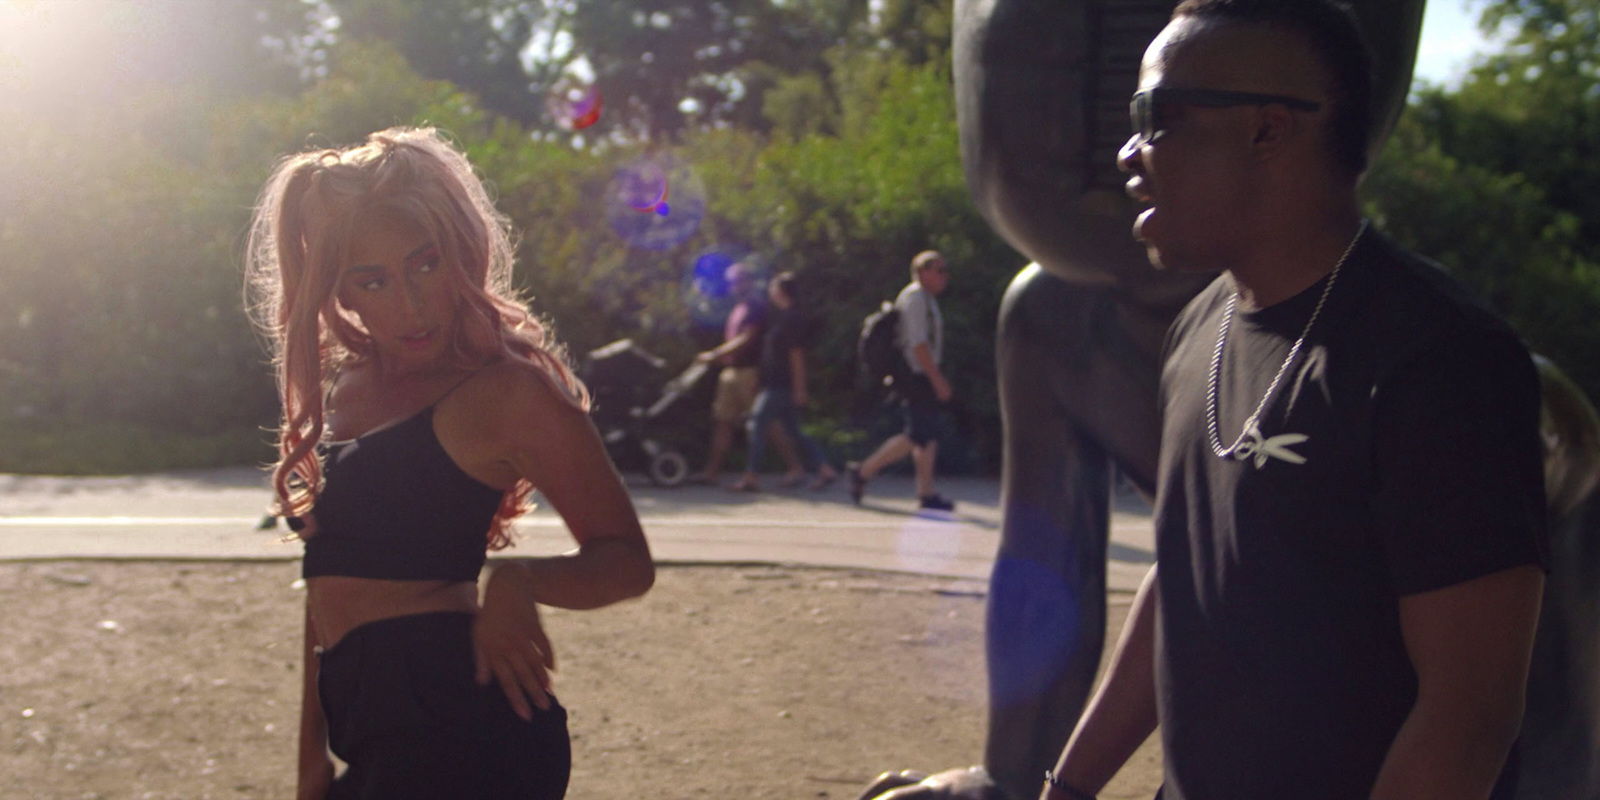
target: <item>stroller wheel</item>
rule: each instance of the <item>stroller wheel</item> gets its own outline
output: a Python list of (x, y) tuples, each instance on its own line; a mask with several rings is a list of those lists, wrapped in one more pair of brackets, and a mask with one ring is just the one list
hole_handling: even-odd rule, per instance
[(651, 482), (657, 486), (674, 487), (683, 483), (689, 474), (689, 466), (686, 458), (676, 450), (663, 450), (653, 455), (650, 461), (648, 473)]

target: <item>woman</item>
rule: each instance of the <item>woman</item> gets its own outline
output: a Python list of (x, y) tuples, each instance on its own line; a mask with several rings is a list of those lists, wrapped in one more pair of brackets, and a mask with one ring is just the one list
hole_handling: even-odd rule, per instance
[[(549, 693), (553, 654), (539, 621), (537, 604), (587, 610), (641, 595), (653, 584), (653, 563), (633, 507), (586, 413), (587, 395), (542, 326), (511, 291), (511, 233), (463, 155), (432, 129), (390, 129), (353, 148), (302, 153), (280, 160), (257, 205), (248, 251), (257, 317), (273, 341), (283, 406), (279, 461), (272, 473), (278, 508), (304, 541), (307, 606), (298, 796), (302, 798), (561, 798), (571, 761), (563, 710)], [(536, 487), (565, 520), (579, 548), (560, 557), (497, 562), (478, 592), (486, 551), (510, 545), (510, 526)], [(329, 749), (349, 767), (335, 780)]]
[(768, 296), (775, 314), (764, 335), (759, 373), (760, 390), (748, 420), (748, 464), (746, 473), (729, 488), (744, 491), (759, 491), (756, 474), (764, 454), (764, 439), (757, 434), (775, 420), (798, 446), (804, 458), (806, 471), (815, 474), (810, 488), (817, 490), (825, 488), (837, 478), (838, 473), (827, 461), (824, 453), (817, 443), (801, 431), (799, 424), (799, 409), (807, 403), (805, 342), (808, 337), (808, 322), (798, 304), (798, 288), (794, 272), (783, 272), (773, 278), (768, 285)]

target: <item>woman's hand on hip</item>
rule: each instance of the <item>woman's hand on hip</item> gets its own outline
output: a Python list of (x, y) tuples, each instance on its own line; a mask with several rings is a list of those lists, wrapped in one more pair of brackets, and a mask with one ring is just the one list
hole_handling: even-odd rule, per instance
[(330, 789), (334, 776), (334, 764), (325, 755), (315, 763), (304, 763), (300, 766), (295, 800), (325, 800)]
[(551, 683), (550, 672), (555, 666), (552, 646), (542, 627), (529, 583), (531, 577), (525, 568), (514, 564), (502, 564), (492, 572), (485, 590), (482, 606), (474, 622), (473, 633), (476, 679), (480, 685), (488, 685), (491, 679), (498, 681), (514, 711), (525, 720), (532, 720), (532, 706), (547, 711), (550, 705), (548, 694)]

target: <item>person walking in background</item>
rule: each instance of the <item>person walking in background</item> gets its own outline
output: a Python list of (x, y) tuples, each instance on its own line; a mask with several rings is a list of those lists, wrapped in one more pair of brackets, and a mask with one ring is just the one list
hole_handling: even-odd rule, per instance
[(768, 297), (775, 311), (763, 337), (759, 370), (759, 392), (748, 422), (748, 465), (744, 475), (729, 488), (746, 491), (760, 491), (756, 476), (764, 454), (763, 439), (757, 432), (770, 427), (780, 427), (794, 443), (798, 444), (805, 458), (805, 470), (815, 475), (810, 488), (817, 490), (825, 488), (837, 478), (837, 471), (828, 463), (821, 447), (800, 429), (798, 412), (807, 402), (807, 369), (805, 353), (813, 322), (800, 306), (797, 282), (793, 272), (784, 272), (773, 278), (769, 285)]
[[(690, 479), (693, 483), (715, 485), (737, 428), (746, 422), (760, 388), (759, 367), (769, 311), (759, 292), (752, 270), (743, 262), (732, 264), (725, 272), (730, 294), (738, 300), (726, 319), (723, 345), (696, 355), (697, 363), (722, 365), (712, 406), (713, 429), (708, 457), (704, 468)], [(767, 431), (788, 467), (783, 485), (794, 485), (804, 478), (804, 472), (791, 442), (784, 433), (769, 426)], [(755, 446), (753, 433), (747, 446)]]
[[(471, 797), (501, 800), (559, 800), (571, 773), (566, 713), (549, 691), (554, 655), (540, 622), (538, 604), (589, 610), (641, 595), (653, 585), (654, 566), (636, 511), (587, 413), (588, 397), (548, 330), (518, 299), (512, 285), (512, 234), (463, 154), (432, 129), (395, 128), (373, 134), (360, 146), (303, 152), (281, 160), (259, 196), (247, 251), (256, 318), (273, 343), (282, 407), (274, 509), (305, 542), (306, 616), (297, 798), (304, 800)], [(563, 556), (497, 560), (479, 586), (488, 550), (510, 546), (513, 523), (535, 488), (561, 516), (579, 547)], [(347, 766), (336, 779), (330, 748)]]
[(943, 321), (936, 297), (945, 290), (948, 280), (948, 265), (940, 252), (928, 250), (915, 255), (911, 265), (912, 281), (897, 296), (895, 307), (899, 311), (898, 342), (907, 362), (908, 372), (904, 385), (895, 387), (904, 408), (905, 430), (884, 442), (864, 461), (847, 465), (850, 496), (855, 503), (860, 504), (867, 484), (881, 470), (909, 454), (912, 460), (920, 509), (952, 511), (955, 503), (934, 491), (934, 475), (937, 452), (936, 434), (941, 410), (952, 396), (952, 387), (940, 369), (943, 349)]

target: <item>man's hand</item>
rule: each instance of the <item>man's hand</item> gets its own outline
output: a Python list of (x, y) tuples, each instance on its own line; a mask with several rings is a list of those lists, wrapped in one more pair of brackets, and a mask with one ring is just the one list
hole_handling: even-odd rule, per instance
[(942, 403), (949, 403), (953, 393), (952, 388), (948, 381), (941, 374), (935, 373), (930, 373), (929, 376), (933, 390), (938, 401)]
[(524, 720), (532, 720), (532, 705), (546, 711), (550, 705), (547, 693), (551, 684), (549, 672), (555, 665), (552, 647), (541, 625), (536, 604), (527, 583), (531, 578), (525, 568), (512, 564), (505, 564), (494, 570), (488, 582), (482, 607), (473, 624), (473, 640), (477, 682), (486, 686), (492, 678), (498, 681), (514, 711)]
[(858, 800), (1007, 800), (984, 768), (975, 766), (947, 770), (930, 776), (916, 771), (886, 772), (872, 782)]

